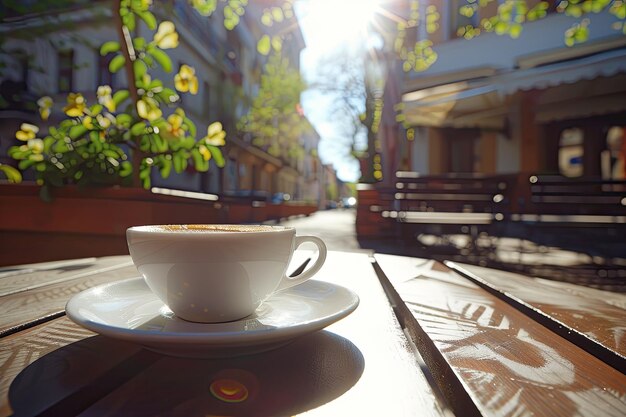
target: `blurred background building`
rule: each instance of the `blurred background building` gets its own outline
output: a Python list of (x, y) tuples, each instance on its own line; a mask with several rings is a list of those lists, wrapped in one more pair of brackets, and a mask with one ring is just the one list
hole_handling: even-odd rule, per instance
[[(300, 52), (305, 46), (295, 15), (280, 25), (266, 26), (260, 23), (263, 9), (272, 5), (273, 1), (251, 2), (240, 22), (233, 30), (226, 30), (218, 12), (208, 18), (200, 15), (186, 0), (176, 0), (171, 2), (155, 2), (154, 12), (160, 20), (171, 20), (176, 26), (180, 40), (179, 47), (169, 51), (175, 73), (184, 63), (195, 68), (199, 83), (198, 94), (182, 96), (182, 106), (190, 119), (196, 124), (198, 132), (204, 132), (212, 121), (221, 121), (228, 135), (224, 153), (226, 166), (221, 170), (212, 165), (207, 173), (198, 173), (191, 170), (162, 179), (158, 174), (152, 176), (154, 186), (229, 195), (254, 194), (269, 199), (273, 196), (285, 196), (289, 199), (324, 204), (323, 186), (324, 170), (316, 151), (319, 138), (313, 127), (301, 137), (299, 145), (305, 150), (300, 158), (276, 157), (252, 143), (252, 136), (237, 133), (237, 122), (248, 110), (253, 97), (258, 93), (260, 80), (267, 57), (257, 51), (257, 41), (263, 35), (283, 31), (282, 56), (287, 58), (294, 69), (299, 70)], [(82, 92), (88, 102), (96, 102), (95, 92), (98, 86), (108, 84), (116, 89), (127, 85), (124, 71), (112, 75), (108, 69), (112, 54), (100, 57), (99, 48), (105, 42), (118, 37), (111, 22), (112, 16), (110, 2), (73, 1), (64, 3), (50, 2), (50, 7), (43, 11), (17, 15), (6, 14), (0, 28), (0, 35), (3, 39), (2, 69), (0, 73), (0, 157), (3, 164), (16, 164), (7, 155), (8, 148), (16, 143), (15, 134), (22, 122), (30, 122), (46, 129), (39, 118), (36, 102), (40, 96), (49, 95), (54, 99), (55, 105), (47, 125), (53, 125), (61, 120), (65, 96), (70, 92)], [(137, 36), (152, 37), (144, 24), (137, 24)], [(155, 70), (155, 76), (165, 75)]]
[[(482, 20), (494, 16), (502, 2), (489, 2), (467, 18), (458, 12), (464, 1), (420, 1), (421, 25), (406, 32), (412, 43), (429, 40), (437, 58), (426, 70), (403, 72), (400, 61), (388, 58), (385, 69), (387, 73), (383, 102), (400, 104), (384, 110), (378, 137), (383, 164), (383, 181), (391, 182), (397, 170), (412, 170), (423, 175), (453, 173), (515, 173), (519, 172), (561, 174), (567, 177), (590, 176), (612, 179), (625, 179), (626, 141), (626, 37), (612, 26), (620, 20), (606, 9), (602, 12), (585, 14), (582, 24), (589, 28), (587, 41), (568, 46), (564, 41), (564, 33), (580, 20), (555, 11), (559, 2), (549, 2), (545, 18), (525, 22), (518, 38), (494, 33), (471, 34)], [(438, 12), (437, 30), (428, 34), (426, 21), (430, 5), (435, 5)], [(408, 2), (398, 2), (401, 10), (407, 15)], [(386, 39), (386, 50), (392, 50), (394, 39)], [(529, 10), (540, 1), (527, 1)]]

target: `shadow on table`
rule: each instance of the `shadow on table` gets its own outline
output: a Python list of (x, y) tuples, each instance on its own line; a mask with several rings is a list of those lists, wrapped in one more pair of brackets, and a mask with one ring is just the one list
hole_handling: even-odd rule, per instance
[(260, 354), (224, 359), (191, 359), (163, 356), (126, 343), (99, 336), (95, 336), (61, 348), (35, 361), (17, 376), (9, 389), (9, 400), (15, 416), (39, 415), (75, 415), (84, 411), (86, 415), (199, 415), (260, 416), (293, 415), (318, 407), (340, 396), (351, 388), (360, 378), (364, 369), (364, 358), (358, 348), (348, 340), (331, 332), (320, 331), (303, 337), (284, 347)]

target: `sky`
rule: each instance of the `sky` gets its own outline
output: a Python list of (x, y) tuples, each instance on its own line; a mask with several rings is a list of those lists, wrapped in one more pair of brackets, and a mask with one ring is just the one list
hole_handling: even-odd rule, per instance
[[(301, 55), (301, 71), (306, 81), (311, 84), (317, 79), (316, 75), (325, 59), (340, 54), (353, 54), (358, 59), (362, 57), (369, 39), (366, 33), (367, 22), (374, 12), (376, 0), (296, 0), (295, 8), (306, 45)], [(334, 99), (332, 94), (323, 94), (311, 87), (302, 94), (302, 105), (306, 116), (314, 126), (321, 138), (318, 150), (321, 162), (333, 164), (340, 179), (349, 182), (357, 182), (360, 175), (359, 162), (349, 155), (351, 138), (342, 130), (341, 125), (349, 122), (344, 114), (331, 113), (329, 109)], [(356, 145), (364, 146), (366, 133), (362, 132)]]

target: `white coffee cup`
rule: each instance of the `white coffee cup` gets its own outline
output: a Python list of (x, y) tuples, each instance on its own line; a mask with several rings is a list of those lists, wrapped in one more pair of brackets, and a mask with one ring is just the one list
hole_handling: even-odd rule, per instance
[[(322, 266), (326, 259), (327, 249), (322, 240), (313, 236), (297, 236), (294, 227), (260, 225), (160, 225), (131, 227), (127, 231), (127, 240), (132, 260), (150, 288), (178, 317), (192, 322), (213, 323), (237, 320), (250, 315), (273, 293), (299, 284), (311, 278)], [(305, 242), (312, 242), (319, 250), (318, 258), (312, 266), (295, 277), (286, 277), (286, 271), (295, 249)]]

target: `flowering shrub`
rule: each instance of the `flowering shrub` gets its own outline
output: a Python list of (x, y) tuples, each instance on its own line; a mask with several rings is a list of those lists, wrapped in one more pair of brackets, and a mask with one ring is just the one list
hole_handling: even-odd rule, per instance
[[(209, 125), (206, 135), (198, 134), (194, 124), (179, 106), (179, 93), (198, 94), (198, 81), (194, 68), (184, 64), (173, 78), (175, 89), (167, 88), (163, 81), (151, 77), (150, 70), (160, 66), (166, 73), (172, 73), (172, 61), (165, 51), (178, 47), (179, 39), (174, 23), (166, 20), (157, 25), (156, 17), (150, 12), (151, 0), (122, 0), (117, 2), (115, 13), (120, 40), (105, 42), (100, 49), (101, 55), (116, 54), (110, 62), (109, 71), (115, 73), (125, 69), (129, 88), (115, 91), (108, 85), (97, 86), (97, 102), (89, 103), (80, 92), (69, 93), (63, 111), (66, 118), (54, 126), (49, 126), (46, 135), (35, 124), (23, 123), (15, 136), (23, 144), (10, 148), (9, 155), (17, 161), (20, 170), (34, 169), (37, 182), (45, 187), (69, 184), (134, 184), (149, 188), (151, 172), (156, 169), (166, 179), (173, 170), (180, 173), (190, 165), (198, 171), (208, 171), (211, 161), (221, 167), (224, 163), (220, 147), (224, 145), (226, 134), (218, 121)], [(141, 19), (152, 30), (157, 30), (151, 39), (131, 36), (136, 24), (136, 19)], [(44, 96), (37, 101), (42, 121), (48, 120), (53, 104), (51, 97)], [(0, 169), (14, 183), (20, 180), (19, 172), (5, 165), (0, 165)]]

